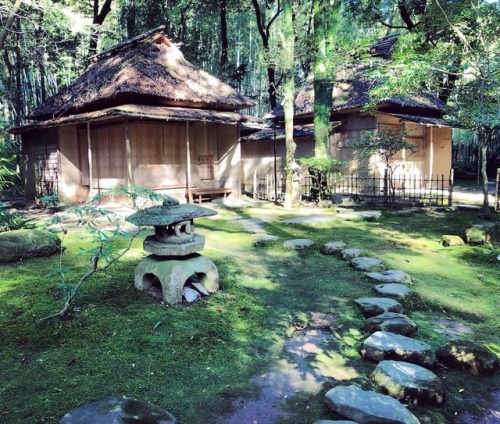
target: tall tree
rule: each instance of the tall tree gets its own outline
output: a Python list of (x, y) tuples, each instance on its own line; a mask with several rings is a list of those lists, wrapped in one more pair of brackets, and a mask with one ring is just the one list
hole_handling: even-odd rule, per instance
[(89, 51), (89, 56), (95, 55), (97, 53), (97, 49), (101, 26), (111, 10), (111, 6), (112, 0), (105, 0), (101, 8), (99, 0), (93, 0), (93, 5), (92, 9), (93, 13), (92, 27), (90, 32)]
[(291, 209), (294, 196), (294, 174), (297, 170), (297, 165), (295, 161), (295, 155), (296, 145), (293, 137), (294, 119), (294, 96), (295, 92), (294, 67), (294, 57), (295, 37), (293, 25), (293, 0), (283, 0), (283, 12), (280, 35), (282, 51), (283, 75), (283, 84), (284, 100), (283, 105), (284, 109), (285, 129), (285, 141), (286, 151), (285, 166), (286, 180), (285, 201), (284, 205), (285, 209)]
[(10, 12), (5, 25), (2, 30), (0, 34), (0, 50), (2, 50), (4, 46), (5, 40), (14, 23), (14, 20), (22, 4), (22, 0), (16, 0)]

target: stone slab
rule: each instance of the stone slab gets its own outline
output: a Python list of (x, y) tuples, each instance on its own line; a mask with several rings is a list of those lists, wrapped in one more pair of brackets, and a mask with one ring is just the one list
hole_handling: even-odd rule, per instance
[(403, 271), (399, 270), (386, 270), (388, 271), (376, 272), (369, 272), (365, 273), (366, 277), (381, 283), (404, 283), (408, 284), (411, 283), (411, 276)]
[(342, 259), (346, 260), (350, 260), (361, 256), (363, 252), (362, 251), (362, 250), (354, 248), (350, 248), (342, 251), (341, 250), (341, 255)]
[(418, 424), (421, 422), (397, 400), (389, 396), (370, 391), (365, 391), (356, 386), (352, 385), (350, 386), (338, 386), (328, 391), (325, 396), (325, 402), (331, 409), (339, 414), (360, 424)]
[(354, 301), (361, 309), (364, 316), (369, 317), (375, 316), (381, 314), (385, 312), (394, 312), (399, 313), (403, 312), (403, 308), (401, 304), (395, 300), (390, 298), (373, 297), (357, 298)]
[(202, 251), (205, 244), (205, 238), (203, 235), (193, 234), (193, 239), (191, 242), (177, 243), (164, 243), (157, 241), (154, 235), (146, 237), (143, 243), (143, 249), (147, 252), (159, 256), (171, 257), (180, 256), (185, 256)]
[(292, 240), (288, 240), (283, 243), (283, 247), (287, 249), (301, 250), (306, 249), (311, 247), (316, 243), (312, 240), (308, 239), (290, 239)]
[(393, 296), (401, 298), (408, 296), (412, 292), (409, 288), (402, 284), (393, 283), (384, 284), (376, 285), (374, 288), (379, 294), (389, 296)]
[(177, 420), (172, 414), (156, 406), (143, 401), (130, 398), (125, 398), (111, 397), (106, 399), (91, 403), (87, 405), (73, 409), (64, 415), (64, 417), (60, 420), (60, 424), (117, 424), (130, 423), (167, 424), (176, 424)]
[(362, 271), (371, 272), (376, 272), (385, 270), (385, 263), (381, 259), (366, 257), (355, 257), (350, 262), (351, 266), (358, 270)]
[(347, 246), (345, 242), (339, 241), (335, 241), (337, 242), (328, 242), (322, 245), (321, 252), (322, 253), (326, 255), (334, 255), (338, 254), (343, 250), (345, 250)]
[(361, 329), (369, 333), (373, 333), (377, 331), (386, 331), (407, 336), (415, 334), (418, 329), (417, 324), (407, 316), (403, 314), (391, 312), (387, 312), (370, 318), (365, 321)]
[(430, 345), (421, 341), (394, 333), (382, 331), (378, 331), (363, 341), (361, 351), (362, 356), (377, 362), (384, 360), (393, 360), (409, 362), (428, 367), (433, 367), (436, 362), (436, 357)]
[(371, 375), (370, 378), (373, 382), (383, 389), (386, 393), (404, 403), (416, 406), (439, 406), (444, 402), (445, 396), (444, 386), (439, 378), (432, 372), (418, 365), (399, 361), (384, 360), (379, 363)]
[(500, 366), (499, 358), (492, 352), (487, 349), (483, 346), (473, 342), (464, 340), (451, 341), (438, 349), (436, 353), (439, 362), (450, 368), (466, 371), (475, 375), (490, 376), (496, 373)]

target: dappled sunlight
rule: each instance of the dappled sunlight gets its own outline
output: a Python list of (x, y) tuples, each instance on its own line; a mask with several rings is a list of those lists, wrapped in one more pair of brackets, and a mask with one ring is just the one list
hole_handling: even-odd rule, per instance
[(340, 353), (331, 351), (329, 352), (322, 352), (317, 354), (315, 359), (312, 363), (312, 365), (315, 369), (317, 373), (326, 377), (332, 377), (337, 380), (342, 381), (354, 379), (360, 376), (354, 368), (347, 365), (347, 361)]
[(251, 289), (278, 290), (281, 285), (274, 282), (266, 278), (262, 277), (254, 277), (247, 275), (243, 275), (238, 278), (238, 283), (243, 286)]

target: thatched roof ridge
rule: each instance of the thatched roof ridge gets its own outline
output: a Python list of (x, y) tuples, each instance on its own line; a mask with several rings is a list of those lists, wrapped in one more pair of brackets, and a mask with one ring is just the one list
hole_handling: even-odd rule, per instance
[(123, 105), (117, 107), (67, 116), (33, 123), (11, 129), (11, 133), (20, 133), (37, 129), (56, 127), (66, 125), (76, 125), (91, 122), (113, 119), (154, 120), (168, 122), (213, 122), (234, 125), (242, 123), (246, 123), (253, 125), (257, 125), (261, 123), (261, 119), (248, 115), (243, 115), (237, 112), (218, 111), (210, 110), (152, 106), (132, 105)]
[[(365, 78), (357, 78), (353, 80), (341, 80), (334, 86), (333, 91), (332, 113), (342, 113), (357, 110), (369, 105), (371, 101), (369, 92), (376, 83), (373, 79)], [(379, 109), (392, 106), (397, 108), (406, 109), (419, 110), (424, 114), (437, 114), (442, 115), (445, 111), (446, 105), (436, 97), (429, 93), (419, 93), (417, 94), (397, 95), (391, 96), (379, 101), (376, 106)], [(294, 104), (294, 112), (296, 119), (313, 115), (314, 101), (314, 90), (312, 84), (304, 88), (297, 94)], [(267, 118), (283, 118), (283, 106), (278, 106)]]
[(97, 56), (95, 62), (74, 82), (31, 112), (28, 118), (42, 120), (94, 111), (126, 104), (135, 104), (159, 106), (168, 106), (228, 111), (234, 111), (250, 107), (254, 103), (223, 82), (196, 67), (186, 60), (179, 49), (164, 35), (161, 30), (150, 32), (131, 41), (119, 45)]

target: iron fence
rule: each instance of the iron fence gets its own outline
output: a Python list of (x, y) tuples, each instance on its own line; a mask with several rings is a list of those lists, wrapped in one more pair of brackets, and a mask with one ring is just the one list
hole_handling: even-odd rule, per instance
[(500, 168), (497, 168), (496, 184), (495, 197), (495, 211), (500, 212)]
[[(385, 204), (410, 204), (436, 206), (451, 206), (453, 198), (453, 169), (447, 177), (443, 174), (429, 177), (417, 175), (392, 175), (387, 171), (383, 176), (375, 173), (358, 173), (342, 176), (327, 176), (326, 191), (334, 201), (334, 196), (349, 196), (357, 202), (367, 201)], [(271, 174), (254, 174), (254, 198), (262, 200), (280, 201), (284, 200), (285, 182), (285, 174), (277, 173), (276, 177)], [(314, 201), (314, 180), (308, 173), (302, 173), (300, 177), (300, 199)], [(274, 184), (277, 179), (278, 185)]]

